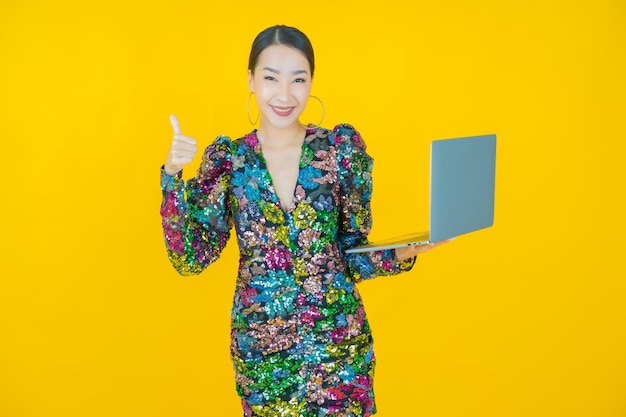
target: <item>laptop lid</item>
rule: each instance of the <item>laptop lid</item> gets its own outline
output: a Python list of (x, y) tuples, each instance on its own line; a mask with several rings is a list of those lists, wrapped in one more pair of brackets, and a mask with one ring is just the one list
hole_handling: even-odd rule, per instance
[(495, 173), (496, 134), (431, 141), (430, 230), (429, 241), (436, 242), (492, 226), (494, 221)]

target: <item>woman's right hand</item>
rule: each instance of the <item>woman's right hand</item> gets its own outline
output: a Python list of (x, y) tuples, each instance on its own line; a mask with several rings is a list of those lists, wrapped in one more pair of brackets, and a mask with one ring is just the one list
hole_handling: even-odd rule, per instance
[(396, 248), (395, 251), (396, 260), (403, 261), (433, 249), (443, 244), (448, 243), (454, 240), (456, 238), (450, 238), (439, 242), (422, 245), (413, 245), (404, 247)]
[(183, 167), (185, 165), (191, 162), (195, 156), (197, 151), (196, 140), (191, 137), (182, 135), (179, 123), (175, 115), (170, 115), (170, 121), (174, 133), (171, 147), (164, 166), (165, 172), (169, 175), (176, 175)]

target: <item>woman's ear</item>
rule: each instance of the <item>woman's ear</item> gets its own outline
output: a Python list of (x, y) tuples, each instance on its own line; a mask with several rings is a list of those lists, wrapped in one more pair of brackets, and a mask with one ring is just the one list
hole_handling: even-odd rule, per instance
[(251, 70), (248, 70), (248, 83), (250, 91), (250, 92), (254, 93), (254, 78), (253, 74)]

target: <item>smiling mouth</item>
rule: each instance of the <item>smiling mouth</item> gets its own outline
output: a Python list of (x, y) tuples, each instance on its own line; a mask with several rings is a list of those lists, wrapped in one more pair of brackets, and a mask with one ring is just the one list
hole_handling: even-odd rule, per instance
[(280, 116), (287, 116), (291, 114), (295, 108), (296, 107), (288, 107), (274, 106), (270, 106), (275, 113)]

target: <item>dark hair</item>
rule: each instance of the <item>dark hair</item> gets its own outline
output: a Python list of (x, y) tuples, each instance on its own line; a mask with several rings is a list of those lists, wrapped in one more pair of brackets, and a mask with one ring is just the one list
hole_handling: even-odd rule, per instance
[(296, 28), (283, 25), (276, 25), (266, 29), (259, 33), (253, 42), (250, 53), (248, 69), (253, 73), (257, 63), (259, 56), (263, 50), (270, 46), (283, 44), (296, 49), (302, 53), (307, 59), (309, 63), (312, 77), (314, 72), (314, 55), (313, 48), (310, 41), (306, 35)]

